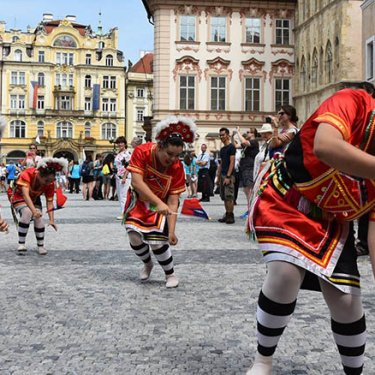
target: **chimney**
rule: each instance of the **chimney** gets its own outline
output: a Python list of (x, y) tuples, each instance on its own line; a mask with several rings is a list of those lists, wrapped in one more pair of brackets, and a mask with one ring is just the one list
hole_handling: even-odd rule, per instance
[(76, 20), (76, 16), (74, 15), (66, 15), (65, 19), (71, 22), (75, 22)]
[(53, 14), (51, 13), (44, 13), (43, 16), (43, 22), (48, 22), (53, 20)]

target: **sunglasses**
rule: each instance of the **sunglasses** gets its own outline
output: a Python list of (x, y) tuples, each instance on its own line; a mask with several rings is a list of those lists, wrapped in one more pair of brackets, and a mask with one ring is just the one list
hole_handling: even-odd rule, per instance
[(286, 113), (284, 112), (279, 112), (278, 115), (280, 116), (282, 116)]

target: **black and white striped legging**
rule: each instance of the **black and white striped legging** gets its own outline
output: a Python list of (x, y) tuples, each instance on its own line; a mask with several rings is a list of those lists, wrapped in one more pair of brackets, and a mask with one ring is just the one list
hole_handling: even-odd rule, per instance
[(173, 258), (172, 253), (168, 244), (160, 245), (149, 245), (143, 242), (140, 234), (133, 231), (128, 232), (130, 244), (131, 247), (139, 258), (146, 264), (151, 261), (150, 247), (158, 262), (163, 269), (166, 275), (174, 274), (174, 269)]
[[(20, 208), (19, 212), (21, 216), (20, 217), (18, 228), (18, 243), (24, 245), (26, 242), (26, 238), (29, 228), (31, 220), (33, 216), (31, 211), (29, 207)], [(38, 218), (34, 218), (34, 230), (38, 246), (40, 247), (44, 246), (44, 239), (45, 227), (44, 222), (42, 217)]]

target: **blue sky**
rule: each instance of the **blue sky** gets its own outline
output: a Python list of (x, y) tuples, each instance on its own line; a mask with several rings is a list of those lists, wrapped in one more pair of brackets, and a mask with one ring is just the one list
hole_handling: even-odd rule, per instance
[(134, 64), (139, 58), (140, 51), (145, 50), (153, 50), (153, 26), (148, 22), (147, 15), (141, 0), (0, 0), (0, 20), (7, 21), (6, 29), (16, 28), (26, 31), (27, 25), (34, 27), (42, 20), (43, 13), (52, 13), (55, 19), (60, 19), (69, 14), (77, 17), (76, 23), (87, 24), (91, 25), (92, 29), (96, 31), (98, 23), (100, 10), (102, 14), (101, 18), (104, 32), (108, 32), (109, 28), (118, 27), (119, 31), (119, 49), (124, 52), (126, 65), (129, 58)]

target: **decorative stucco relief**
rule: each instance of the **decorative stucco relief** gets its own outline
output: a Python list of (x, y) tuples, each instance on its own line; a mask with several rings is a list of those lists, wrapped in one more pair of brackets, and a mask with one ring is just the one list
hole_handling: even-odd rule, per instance
[(263, 76), (263, 81), (265, 81), (267, 76), (267, 72), (263, 69), (265, 62), (260, 61), (254, 58), (250, 58), (250, 59), (246, 61), (242, 61), (242, 63), (243, 69), (239, 69), (239, 76), (241, 83), (243, 80), (244, 76)]
[(269, 80), (271, 83), (274, 76), (281, 77), (290, 77), (294, 76), (295, 64), (285, 59), (279, 59), (271, 64), (272, 66), (271, 71), (269, 74)]
[(227, 74), (229, 78), (229, 80), (231, 80), (233, 75), (233, 70), (228, 68), (231, 62), (232, 61), (222, 59), (221, 57), (216, 57), (215, 59), (211, 60), (207, 60), (208, 69), (207, 67), (204, 72), (206, 80), (207, 79), (208, 79), (210, 73), (214, 73), (216, 75), (220, 75)]
[(173, 74), (173, 79), (176, 81), (178, 73), (181, 73), (190, 74), (195, 72), (197, 74), (199, 81), (201, 81), (202, 73), (202, 71), (199, 66), (199, 60), (196, 59), (190, 56), (185, 56), (175, 61), (176, 62), (175, 67), (172, 72)]

